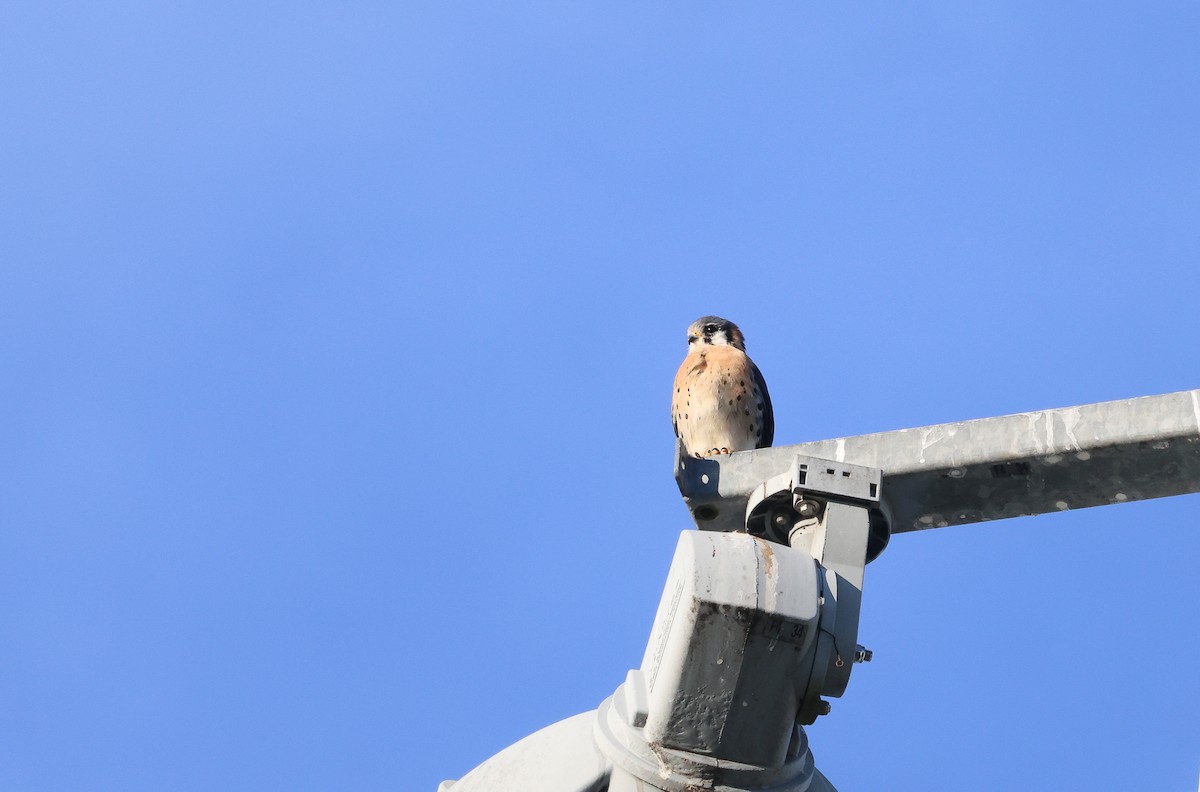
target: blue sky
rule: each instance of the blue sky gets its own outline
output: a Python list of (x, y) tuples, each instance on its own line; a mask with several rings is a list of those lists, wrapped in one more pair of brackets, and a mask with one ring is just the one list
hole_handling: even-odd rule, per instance
[[(9, 3), (0, 7), (0, 411), (0, 786), (7, 790), (430, 790), (536, 729), (599, 704), (639, 662), (678, 533), (691, 525), (673, 482), (668, 390), (692, 319), (713, 312), (738, 321), (773, 393), (780, 444), (1200, 387), (1196, 334), (1200, 249), (1200, 10), (1192, 3), (917, 3), (752, 3)], [(1199, 495), (903, 535), (868, 569), (861, 638), (876, 654), (810, 734), (818, 765), (842, 790), (1194, 789), (1200, 764)]]

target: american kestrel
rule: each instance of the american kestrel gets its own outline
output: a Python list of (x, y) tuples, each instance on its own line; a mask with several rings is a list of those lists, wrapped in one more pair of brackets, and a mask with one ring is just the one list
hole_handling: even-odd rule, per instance
[(672, 398), (672, 421), (675, 433), (682, 441), (687, 453), (697, 458), (771, 446), (774, 429), (773, 410), (766, 384), (758, 368), (746, 354), (743, 334), (734, 323), (716, 316), (704, 316), (688, 327), (688, 352), (675, 377)]

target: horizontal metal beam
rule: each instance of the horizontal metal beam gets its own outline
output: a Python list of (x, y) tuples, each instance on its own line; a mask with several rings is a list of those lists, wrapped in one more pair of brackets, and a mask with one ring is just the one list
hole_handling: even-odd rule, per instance
[(1167, 394), (761, 449), (703, 460), (677, 455), (676, 479), (699, 528), (710, 530), (738, 530), (744, 527), (746, 502), (752, 490), (762, 482), (787, 470), (795, 454), (883, 469), (882, 489), (894, 533), (1200, 492), (1200, 389)]

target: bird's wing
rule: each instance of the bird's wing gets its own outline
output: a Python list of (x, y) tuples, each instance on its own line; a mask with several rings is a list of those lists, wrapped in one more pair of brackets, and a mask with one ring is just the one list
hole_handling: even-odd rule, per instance
[(679, 401), (679, 395), (681, 390), (684, 386), (685, 372), (688, 368), (688, 361), (685, 356), (685, 361), (677, 371), (673, 383), (671, 405), (671, 411), (672, 427), (676, 437), (680, 437), (680, 429), (678, 425)]
[(756, 447), (761, 448), (769, 447), (773, 444), (774, 432), (774, 420), (772, 404), (765, 380), (756, 364), (751, 360), (749, 362), (753, 378), (763, 398), (764, 405), (762, 438)]

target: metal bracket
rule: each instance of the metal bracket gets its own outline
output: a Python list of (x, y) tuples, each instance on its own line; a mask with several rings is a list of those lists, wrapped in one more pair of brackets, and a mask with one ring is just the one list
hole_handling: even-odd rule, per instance
[[(868, 510), (870, 519), (868, 537), (867, 562), (871, 561), (883, 551), (890, 539), (890, 521), (887, 516), (887, 507), (882, 498), (882, 471), (868, 467), (795, 454), (786, 472), (770, 478), (752, 490), (747, 498), (744, 517), (739, 528), (772, 541), (797, 546), (791, 534), (805, 535), (804, 528), (814, 522), (820, 524), (825, 506), (830, 501), (860, 506)], [(803, 542), (818, 561), (822, 560), (823, 550), (809, 542)]]
[(820, 604), (824, 587), (819, 568), (808, 553), (745, 534), (688, 531), (681, 534), (641, 667), (630, 672), (621, 688), (599, 708), (594, 739), (612, 763), (609, 792), (710, 789), (782, 792), (833, 792), (832, 786), (815, 770), (804, 732), (796, 725), (819, 637)]
[(882, 470), (796, 454), (787, 472), (770, 478), (752, 491), (746, 504), (745, 531), (808, 553), (817, 563), (822, 586), (821, 611), (811, 673), (805, 686), (798, 721), (808, 724), (829, 710), (821, 696), (840, 696), (844, 692), (855, 660), (870, 655), (856, 643), (865, 564), (886, 547), (889, 531), (881, 496)]

